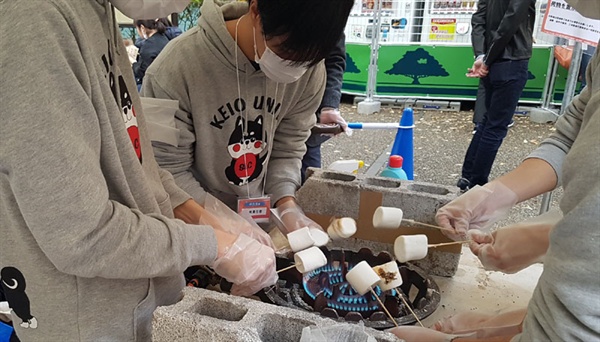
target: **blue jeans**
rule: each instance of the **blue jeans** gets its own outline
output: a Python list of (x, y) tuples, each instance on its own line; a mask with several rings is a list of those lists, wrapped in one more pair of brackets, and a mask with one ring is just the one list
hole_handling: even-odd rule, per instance
[(321, 144), (330, 138), (319, 134), (312, 134), (312, 132), (306, 143), (307, 150), (302, 160), (301, 174), (301, 178), (302, 184), (305, 182), (306, 176), (305, 177), (306, 169), (309, 167), (321, 168)]
[(462, 169), (462, 177), (470, 181), (471, 186), (486, 184), (497, 153), (508, 131), (507, 127), (511, 120), (528, 77), (528, 60), (500, 60), (491, 65), (487, 77), (483, 78), (485, 90), (485, 98), (486, 112), (478, 130), (473, 137), (465, 156)]

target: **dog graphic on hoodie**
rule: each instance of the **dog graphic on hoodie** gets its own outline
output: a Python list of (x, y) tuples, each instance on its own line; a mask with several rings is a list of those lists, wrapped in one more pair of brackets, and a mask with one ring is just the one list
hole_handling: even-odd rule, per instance
[(0, 308), (2, 312), (11, 311), (23, 321), (20, 324), (21, 327), (26, 328), (36, 329), (38, 324), (37, 319), (31, 315), (29, 298), (25, 292), (26, 286), (25, 278), (19, 270), (13, 267), (5, 267), (0, 270)]
[(263, 167), (268, 155), (268, 151), (261, 158), (260, 154), (266, 150), (267, 140), (266, 133), (263, 141), (263, 118), (260, 114), (256, 119), (247, 121), (240, 116), (237, 118), (234, 130), (230, 137), (227, 149), (232, 159), (230, 164), (225, 170), (226, 176), (230, 183), (239, 186), (245, 185), (257, 178), (262, 173)]

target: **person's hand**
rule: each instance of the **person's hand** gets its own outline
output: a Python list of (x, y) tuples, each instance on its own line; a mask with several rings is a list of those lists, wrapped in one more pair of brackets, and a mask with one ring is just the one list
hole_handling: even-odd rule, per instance
[(454, 335), (448, 334), (438, 331), (427, 328), (415, 326), (400, 326), (387, 330), (391, 333), (407, 342), (419, 342), (423, 341), (432, 342), (451, 342), (454, 338), (464, 336), (466, 337), (470, 335)]
[(335, 108), (325, 107), (320, 110), (319, 122), (323, 124), (339, 124), (342, 129), (347, 135), (351, 135), (352, 130), (348, 126), (346, 121), (341, 115), (339, 110)]
[(209, 225), (215, 229), (230, 233), (235, 235), (244, 234), (254, 239), (263, 244), (272, 248), (274, 247), (270, 236), (250, 219), (245, 219), (213, 196), (207, 193), (203, 209), (202, 207), (197, 208), (200, 215), (197, 224)]
[(465, 193), (439, 209), (435, 217), (436, 221), (440, 227), (445, 228), (442, 232), (450, 238), (456, 241), (465, 240), (468, 229), (477, 229), (485, 231), (489, 231), (490, 226), (497, 220), (505, 216), (508, 212), (518, 201), (518, 197), (514, 192), (499, 181), (494, 181), (483, 186), (476, 186)]
[(306, 216), (302, 209), (292, 197), (287, 197), (279, 200), (276, 206), (279, 217), (286, 231), (284, 232), (286, 235), (296, 230), (306, 227), (310, 229), (318, 229), (323, 231), (323, 228), (318, 224)]
[(551, 230), (562, 217), (562, 214), (557, 210), (553, 210), (524, 222), (501, 228), (490, 234), (475, 230), (468, 231), (471, 239), (469, 246), (471, 250), (480, 260), (485, 269), (492, 270), (501, 271), (505, 273), (515, 273), (537, 262), (541, 262), (546, 253), (549, 246), (549, 234)]
[(477, 58), (474, 63), (472, 67), (468, 69), (468, 73), (466, 75), (467, 77), (474, 78), (481, 78), (486, 77), (489, 71), (487, 65), (485, 65), (483, 56), (482, 56), (478, 58)]
[(231, 291), (232, 294), (242, 296), (249, 296), (268, 286), (275, 284), (278, 278), (275, 266), (275, 255), (273, 249), (260, 243), (244, 234), (240, 234), (232, 244), (227, 246), (219, 246), (219, 255), (213, 265), (214, 271), (228, 281), (234, 284)]

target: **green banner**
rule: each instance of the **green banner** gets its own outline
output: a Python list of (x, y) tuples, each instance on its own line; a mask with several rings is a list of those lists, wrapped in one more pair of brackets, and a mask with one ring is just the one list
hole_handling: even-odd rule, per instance
[[(473, 62), (473, 55), (471, 46), (397, 45), (381, 45), (378, 56), (378, 71), (375, 92), (378, 96), (428, 98), (461, 99), (475, 99), (478, 86), (478, 79), (467, 78), (465, 74)], [(347, 44), (347, 67), (344, 77), (343, 92), (357, 94), (364, 94), (366, 90), (370, 52), (370, 45)], [(541, 102), (551, 50), (549, 46), (534, 47), (532, 58), (529, 63), (529, 78), (520, 100), (530, 102)], [(559, 74), (556, 84), (556, 89), (560, 89), (560, 97), (564, 88), (565, 77)]]

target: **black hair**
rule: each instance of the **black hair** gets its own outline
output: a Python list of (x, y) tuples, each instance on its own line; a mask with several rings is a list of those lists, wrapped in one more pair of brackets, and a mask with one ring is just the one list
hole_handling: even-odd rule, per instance
[(167, 18), (159, 18), (157, 19), (139, 19), (135, 20), (135, 25), (136, 27), (140, 27), (142, 25), (148, 29), (152, 30), (156, 30), (156, 32), (161, 34), (165, 33), (167, 27), (172, 25), (170, 25), (170, 23)]
[(261, 19), (263, 32), (266, 39), (270, 39), (277, 36), (282, 36), (286, 39), (277, 47), (283, 52), (280, 57), (300, 63), (308, 62), (311, 67), (326, 57), (335, 46), (342, 34), (350, 12), (354, 4), (354, 0), (251, 0), (257, 2), (257, 8)]

